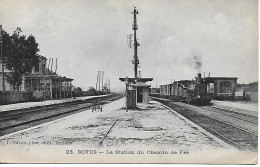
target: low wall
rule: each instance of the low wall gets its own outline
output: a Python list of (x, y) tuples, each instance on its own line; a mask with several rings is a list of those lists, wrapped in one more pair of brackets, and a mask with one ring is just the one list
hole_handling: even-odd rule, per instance
[(31, 100), (32, 94), (33, 93), (27, 92), (6, 92), (4, 93), (0, 93), (0, 105), (5, 104), (18, 103), (23, 102), (27, 102)]
[(245, 100), (256, 102), (258, 101), (258, 92), (245, 92)]

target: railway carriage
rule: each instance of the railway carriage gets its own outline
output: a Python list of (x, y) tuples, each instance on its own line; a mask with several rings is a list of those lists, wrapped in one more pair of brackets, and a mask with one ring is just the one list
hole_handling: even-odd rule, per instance
[(204, 80), (203, 82), (199, 73), (198, 76), (196, 80), (184, 80), (176, 81), (171, 84), (165, 85), (161, 85), (160, 88), (160, 95), (161, 97), (170, 99), (183, 102), (190, 104), (200, 105), (204, 105), (210, 103), (211, 99), (211, 97), (209, 93), (207, 93), (207, 85)]

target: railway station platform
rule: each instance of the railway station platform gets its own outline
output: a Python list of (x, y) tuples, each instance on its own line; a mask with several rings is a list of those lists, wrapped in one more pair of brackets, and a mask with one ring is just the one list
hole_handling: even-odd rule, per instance
[(258, 115), (258, 103), (254, 102), (240, 101), (233, 101), (235, 102), (229, 101), (224, 101), (212, 100), (213, 105), (221, 107), (228, 109), (237, 109), (249, 111), (253, 115)]
[(9, 111), (20, 109), (26, 109), (34, 107), (43, 106), (54, 105), (59, 104), (72, 102), (77, 101), (81, 101), (97, 97), (108, 96), (106, 95), (101, 95), (99, 96), (86, 96), (82, 97), (70, 98), (55, 100), (48, 100), (37, 102), (29, 102), (19, 103), (4, 105), (0, 105), (0, 112)]
[[(54, 157), (56, 162), (84, 162), (93, 163), (102, 161), (105, 162), (121, 163), (134, 162), (136, 163), (141, 162), (157, 163), (161, 162), (182, 163), (188, 162), (205, 163), (215, 162), (223, 156), (221, 162), (229, 162), (228, 157), (238, 156), (239, 150), (217, 138), (190, 121), (179, 115), (179, 114), (160, 103), (155, 101), (151, 101), (146, 105), (138, 105), (138, 109), (125, 111), (125, 98), (103, 105), (103, 111), (87, 109), (85, 111), (57, 120), (4, 136), (0, 137), (0, 155), (2, 150), (6, 151), (15, 149), (18, 155), (26, 150), (27, 154), (22, 157), (30, 156), (30, 160), (37, 162), (51, 162)], [(18, 162), (24, 160), (18, 160), (14, 155), (12, 161)], [(138, 155), (137, 151), (144, 152), (143, 156)], [(92, 150), (93, 155), (85, 152)], [(48, 157), (41, 153), (48, 152)], [(67, 149), (73, 152), (68, 151), (66, 155)], [(168, 154), (163, 156), (160, 154)], [(207, 159), (203, 158), (207, 155)]]

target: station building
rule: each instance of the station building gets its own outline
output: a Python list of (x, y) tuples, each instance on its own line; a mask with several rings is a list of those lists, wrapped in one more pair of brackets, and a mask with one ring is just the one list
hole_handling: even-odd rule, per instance
[(208, 86), (207, 85), (208, 93), (210, 93), (212, 97), (212, 99), (224, 100), (227, 100), (234, 99), (235, 94), (236, 90), (237, 80), (239, 78), (233, 77), (207, 77), (203, 78), (203, 79)]
[[(39, 55), (37, 55), (39, 62), (32, 70), (32, 72), (28, 74), (22, 76), (22, 83), (19, 87), (19, 91), (22, 92), (32, 92), (44, 95), (44, 99), (52, 99), (65, 98), (72, 97), (72, 93), (73, 87), (72, 83), (73, 79), (65, 77), (66, 76), (60, 76), (54, 72), (46, 68), (46, 61), (47, 61), (46, 57)], [(13, 92), (13, 85), (9, 84), (7, 80), (5, 80), (5, 91), (8, 92)], [(3, 84), (2, 71), (0, 67), (0, 69), (0, 91), (3, 91), (3, 87), (2, 82)], [(6, 69), (4, 70), (5, 74), (6, 74), (10, 72), (10, 71)], [(1, 68), (1, 63), (0, 66)]]
[(127, 92), (127, 107), (130, 108), (136, 108), (137, 103), (141, 103), (148, 104), (149, 102), (149, 97), (150, 89), (149, 89), (151, 85), (146, 84), (146, 82), (151, 81), (154, 79), (152, 78), (119, 78), (119, 80), (124, 82), (128, 85)]
[(150, 88), (150, 93), (154, 95), (159, 95), (160, 93), (160, 88)]

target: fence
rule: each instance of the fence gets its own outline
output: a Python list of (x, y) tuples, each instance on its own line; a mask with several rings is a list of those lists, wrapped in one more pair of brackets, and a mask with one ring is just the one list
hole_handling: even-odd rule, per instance
[(245, 100), (256, 102), (258, 101), (258, 92), (245, 92)]
[(32, 98), (32, 92), (6, 92), (4, 93), (0, 92), (0, 105), (7, 104), (15, 103), (26, 102), (30, 101)]
[(239, 92), (235, 92), (235, 100), (243, 101), (247, 101), (258, 102), (258, 92), (248, 92), (243, 91)]

